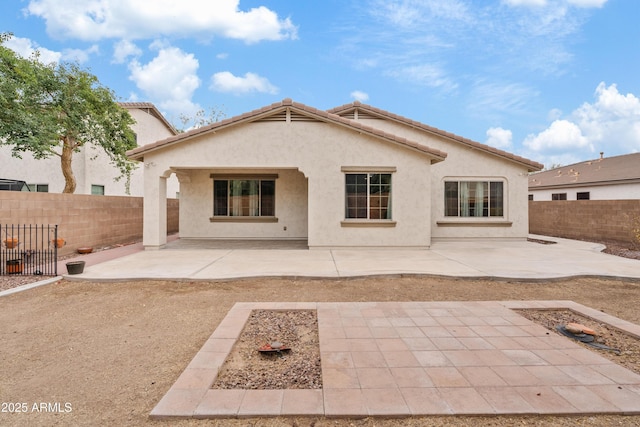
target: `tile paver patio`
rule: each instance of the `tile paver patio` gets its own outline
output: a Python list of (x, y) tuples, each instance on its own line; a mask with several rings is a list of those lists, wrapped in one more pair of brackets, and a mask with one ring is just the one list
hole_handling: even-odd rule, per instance
[[(304, 303), (239, 303), (235, 305), (152, 412), (152, 418), (191, 417), (199, 418), (324, 415), (330, 417), (511, 414), (588, 414), (609, 413), (640, 414), (640, 376), (564, 337), (557, 336), (516, 313), (512, 308), (568, 308), (612, 324), (636, 336), (640, 335), (640, 327), (570, 301), (507, 301), (503, 302), (436, 302)], [(315, 390), (219, 390), (209, 388), (253, 309), (316, 309), (318, 318), (323, 388)]]

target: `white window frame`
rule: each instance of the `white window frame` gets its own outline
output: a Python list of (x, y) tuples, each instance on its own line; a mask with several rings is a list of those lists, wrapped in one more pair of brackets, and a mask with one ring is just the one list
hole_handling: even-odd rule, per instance
[[(395, 227), (396, 223), (393, 212), (393, 193), (394, 180), (393, 175), (396, 171), (396, 167), (377, 167), (345, 166), (340, 169), (344, 175), (343, 179), (344, 201), (344, 219), (340, 225), (344, 227)], [(348, 218), (347, 209), (348, 209), (347, 200), (347, 175), (363, 174), (367, 176), (367, 204), (366, 208), (367, 218)], [(387, 205), (388, 212), (390, 213), (390, 218), (376, 219), (371, 219), (371, 199), (369, 179), (371, 175), (390, 175), (390, 188)]]
[[(277, 207), (276, 202), (277, 184), (278, 174), (211, 174), (212, 182), (212, 189), (213, 201), (212, 205), (213, 211), (209, 222), (278, 222), (278, 218), (275, 216)], [(227, 181), (228, 186), (233, 181), (258, 181), (258, 190), (261, 191), (261, 183), (264, 181), (272, 181), (274, 185), (273, 204), (273, 215), (262, 215), (262, 199), (260, 193), (258, 195), (259, 211), (259, 215), (252, 216), (236, 215), (231, 215), (231, 208), (227, 206), (227, 215), (216, 214), (215, 207), (215, 181)], [(227, 203), (229, 203), (229, 193), (227, 193)]]
[[(508, 180), (504, 177), (494, 176), (478, 177), (452, 176), (448, 176), (441, 179), (441, 212), (438, 219), (435, 224), (440, 227), (458, 227), (462, 226), (481, 227), (510, 227), (513, 225), (509, 218), (509, 201)], [(488, 216), (460, 216), (460, 182), (480, 182), (487, 183), (487, 208)], [(502, 182), (502, 215), (491, 215), (491, 183)], [(455, 182), (458, 184), (457, 193), (457, 203), (458, 215), (447, 215), (447, 193), (446, 188), (448, 182)]]

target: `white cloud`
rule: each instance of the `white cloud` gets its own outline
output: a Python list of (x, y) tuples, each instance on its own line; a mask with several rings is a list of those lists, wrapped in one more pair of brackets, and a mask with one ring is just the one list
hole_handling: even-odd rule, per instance
[(59, 52), (53, 51), (39, 46), (33, 41), (27, 38), (12, 37), (4, 44), (8, 47), (24, 58), (29, 58), (37, 52), (39, 60), (42, 64), (58, 63), (62, 61), (66, 61), (77, 62), (81, 64), (89, 61), (91, 54), (99, 53), (99, 46), (93, 45), (86, 49), (75, 49), (69, 48)]
[(550, 110), (548, 114), (548, 119), (551, 121), (553, 121), (561, 118), (562, 116), (562, 110), (555, 108), (554, 108)]
[(464, 2), (457, 0), (374, 0), (369, 13), (379, 16), (395, 25), (404, 28), (420, 25), (429, 20), (464, 20), (468, 19), (468, 8)]
[(244, 94), (254, 92), (273, 94), (278, 94), (278, 88), (270, 83), (267, 79), (254, 73), (248, 72), (242, 77), (233, 75), (231, 72), (226, 71), (216, 73), (212, 76), (210, 88), (214, 91), (237, 94)]
[(523, 6), (530, 7), (532, 6), (537, 7), (544, 6), (548, 3), (547, 2), (546, 0), (505, 0), (502, 2), (510, 6)]
[(62, 58), (62, 53), (53, 51), (40, 47), (31, 40), (27, 38), (13, 37), (4, 43), (6, 47), (12, 50), (22, 57), (27, 58), (31, 57), (37, 50), (39, 54), (39, 61), (45, 64), (58, 63)]
[(441, 89), (445, 91), (451, 91), (456, 89), (458, 85), (448, 75), (441, 66), (430, 64), (421, 64), (423, 65), (418, 65), (395, 69), (387, 72), (386, 74), (405, 81), (416, 84)]
[(571, 118), (582, 130), (592, 143), (600, 147), (600, 151), (626, 153), (640, 151), (640, 98), (630, 93), (624, 95), (619, 92), (616, 85), (612, 84), (608, 87), (602, 81), (595, 90), (596, 100), (593, 104), (585, 103), (572, 113)]
[(530, 105), (539, 95), (538, 91), (528, 86), (517, 83), (503, 83), (478, 81), (470, 92), (470, 96), (467, 107), (474, 115), (490, 116), (496, 114), (505, 114), (521, 113), (527, 110)]
[[(534, 153), (548, 157), (555, 156), (564, 156), (573, 160), (583, 160), (589, 158), (594, 152), (603, 151), (612, 155), (623, 154), (640, 151), (640, 98), (631, 93), (624, 95), (619, 92), (616, 85), (612, 84), (607, 87), (605, 83), (600, 83), (595, 90), (596, 102), (590, 103), (586, 102), (576, 109), (565, 119), (557, 119), (548, 128), (537, 134), (528, 135), (522, 144)], [(567, 164), (560, 161), (553, 162)]]
[(142, 54), (142, 50), (133, 43), (127, 40), (120, 40), (114, 44), (114, 51), (113, 58), (112, 62), (119, 64), (123, 63), (130, 57), (137, 57)]
[(569, 4), (575, 5), (575, 6), (584, 8), (588, 8), (592, 7), (599, 8), (603, 6), (609, 0), (567, 0)]
[[(503, 0), (503, 3), (512, 6), (516, 7), (520, 6), (531, 7), (540, 7), (547, 6), (547, 0)], [(591, 7), (599, 8), (603, 6), (608, 0), (566, 0), (567, 3), (574, 6), (582, 8), (593, 8)], [(553, 3), (563, 3), (560, 1), (556, 0), (552, 0)]]
[(351, 91), (350, 96), (356, 100), (361, 102), (365, 102), (369, 100), (369, 95), (362, 91), (356, 90), (352, 92)]
[(193, 54), (189, 54), (176, 47), (163, 47), (158, 49), (158, 55), (147, 64), (140, 64), (136, 58), (128, 65), (131, 73), (129, 77), (144, 94), (148, 98), (159, 104), (161, 108), (176, 114), (183, 113), (189, 115), (195, 113), (200, 107), (192, 102), (192, 98), (195, 91), (200, 85), (200, 80), (196, 74), (200, 64)]
[(486, 130), (487, 139), (486, 144), (500, 149), (507, 150), (512, 147), (512, 134), (511, 130), (504, 129), (500, 127), (493, 127)]
[(88, 62), (91, 54), (99, 53), (99, 48), (96, 44), (87, 49), (64, 49), (62, 59), (75, 62), (82, 63)]
[(548, 128), (536, 135), (531, 134), (524, 140), (523, 145), (536, 152), (561, 152), (587, 148), (594, 151), (588, 140), (582, 133), (581, 129), (574, 123), (567, 120), (555, 120)]
[(44, 18), (49, 36), (59, 38), (75, 38), (83, 40), (98, 40), (106, 38), (120, 38), (130, 40), (145, 38), (155, 38), (162, 35), (191, 36), (219, 36), (242, 40), (249, 44), (265, 40), (278, 40), (297, 37), (297, 29), (289, 18), (282, 19), (278, 17), (277, 13), (263, 6), (256, 7), (246, 11), (239, 10), (239, 0), (183, 0), (179, 2), (172, 0), (156, 0), (152, 2), (124, 0), (102, 0), (98, 1), (76, 0), (30, 0), (27, 9), (29, 14)]

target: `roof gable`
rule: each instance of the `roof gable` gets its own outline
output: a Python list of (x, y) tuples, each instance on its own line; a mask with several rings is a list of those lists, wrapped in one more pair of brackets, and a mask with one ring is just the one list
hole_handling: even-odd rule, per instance
[(483, 151), (491, 155), (497, 156), (522, 165), (527, 167), (529, 172), (542, 170), (543, 165), (539, 163), (493, 147), (432, 127), (420, 122), (368, 105), (356, 101), (350, 104), (347, 104), (328, 110), (329, 113), (356, 120), (361, 119), (378, 119), (389, 120), (435, 135), (442, 137), (450, 141), (461, 144), (473, 149)]
[(123, 108), (128, 109), (138, 109), (146, 112), (159, 120), (173, 135), (177, 135), (178, 131), (169, 122), (155, 106), (154, 104), (146, 102), (121, 102), (117, 103)]
[(585, 161), (566, 166), (556, 168), (534, 174), (529, 177), (529, 190), (548, 188), (553, 188), (591, 185), (616, 184), (640, 181), (640, 153), (630, 154), (610, 157), (606, 158), (602, 156), (598, 159)]
[(212, 134), (223, 129), (247, 123), (262, 122), (298, 122), (302, 121), (331, 123), (352, 131), (368, 135), (372, 137), (416, 151), (430, 158), (432, 163), (443, 161), (447, 155), (443, 152), (406, 139), (340, 116), (299, 103), (294, 102), (290, 99), (285, 99), (280, 102), (205, 126), (128, 151), (126, 155), (135, 160), (143, 160), (146, 153), (159, 150), (207, 134)]

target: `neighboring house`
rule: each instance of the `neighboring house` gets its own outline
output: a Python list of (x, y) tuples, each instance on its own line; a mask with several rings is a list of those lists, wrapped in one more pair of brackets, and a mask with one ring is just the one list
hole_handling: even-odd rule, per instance
[[(92, 194), (122, 196), (126, 195), (143, 196), (143, 172), (139, 167), (134, 171), (131, 177), (129, 193), (127, 195), (125, 179), (114, 181), (120, 174), (118, 170), (110, 164), (108, 156), (99, 149), (87, 145), (78, 152), (74, 154), (72, 166), (77, 183), (76, 194)], [(65, 183), (61, 168), (59, 157), (53, 156), (47, 159), (37, 160), (29, 153), (24, 153), (21, 159), (11, 157), (11, 146), (0, 146), (0, 159), (2, 159), (2, 174), (13, 179), (25, 181), (29, 187), (31, 191), (62, 193)], [(131, 126), (136, 135), (139, 147), (177, 134), (176, 130), (151, 103), (119, 103), (122, 107), (127, 109), (136, 122)], [(168, 185), (167, 196), (171, 198), (177, 197), (179, 185), (176, 179), (171, 179)]]
[(162, 247), (166, 242), (165, 180), (176, 174), (180, 182), (180, 238), (239, 239), (306, 239), (310, 248), (382, 247), (387, 248), (428, 248), (433, 240), (480, 239), (526, 239), (528, 232), (527, 180), (529, 172), (542, 169), (540, 164), (357, 102), (327, 111), (323, 111), (286, 99), (281, 102), (129, 151), (130, 157), (144, 162), (144, 246), (149, 249)]
[(538, 201), (563, 200), (609, 200), (640, 199), (640, 153), (636, 153), (611, 157), (605, 157), (603, 152), (598, 159), (586, 161), (533, 174), (529, 178), (529, 200)]

